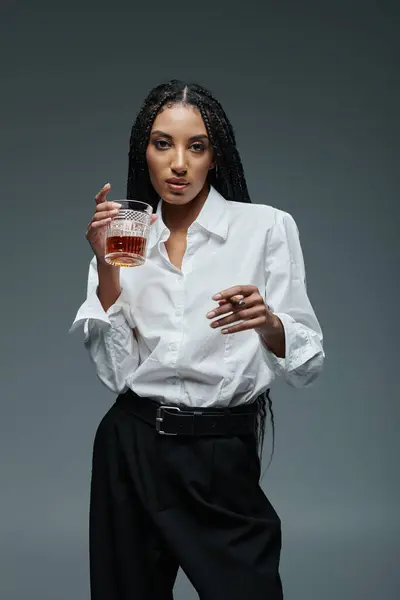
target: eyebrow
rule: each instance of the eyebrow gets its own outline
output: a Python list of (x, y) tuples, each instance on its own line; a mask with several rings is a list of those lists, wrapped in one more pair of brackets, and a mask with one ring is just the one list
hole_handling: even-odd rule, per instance
[[(209, 139), (207, 135), (205, 134), (200, 134), (198, 135), (190, 136), (189, 141), (194, 141), (204, 139), (208, 140)], [(172, 136), (160, 130), (155, 130), (151, 132), (152, 136), (156, 135), (160, 135), (169, 139), (172, 139)]]

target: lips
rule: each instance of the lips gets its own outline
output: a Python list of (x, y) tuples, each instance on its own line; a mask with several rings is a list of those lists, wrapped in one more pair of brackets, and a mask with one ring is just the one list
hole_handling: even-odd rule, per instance
[(171, 178), (167, 180), (166, 181), (166, 182), (169, 188), (175, 191), (181, 191), (186, 188), (189, 184), (190, 183), (186, 180), (182, 178)]
[(171, 178), (167, 180), (167, 183), (170, 183), (176, 185), (187, 185), (188, 183), (188, 181), (182, 178)]

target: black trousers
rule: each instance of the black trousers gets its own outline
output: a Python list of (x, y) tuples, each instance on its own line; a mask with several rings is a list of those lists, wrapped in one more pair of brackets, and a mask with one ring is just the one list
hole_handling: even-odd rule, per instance
[(202, 600), (279, 600), (283, 598), (279, 570), (281, 543), (280, 519), (259, 485), (260, 469), (255, 436), (210, 437), (162, 436), (152, 426), (129, 413), (129, 405), (134, 399), (121, 395), (102, 420), (97, 430), (94, 443), (90, 508), (90, 571), (92, 600), (172, 600), (177, 570), (180, 565)]

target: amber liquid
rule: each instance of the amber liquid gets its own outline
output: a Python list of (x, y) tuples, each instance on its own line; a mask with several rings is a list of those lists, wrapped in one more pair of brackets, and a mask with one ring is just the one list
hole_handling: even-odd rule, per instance
[(147, 240), (141, 236), (111, 236), (106, 239), (106, 253), (105, 257), (107, 262), (115, 266), (137, 266), (143, 264), (145, 259), (146, 246)]

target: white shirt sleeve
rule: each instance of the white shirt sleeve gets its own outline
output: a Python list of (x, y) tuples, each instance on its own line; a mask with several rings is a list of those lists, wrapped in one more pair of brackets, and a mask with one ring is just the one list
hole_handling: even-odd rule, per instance
[(321, 372), (325, 356), (322, 343), (323, 339), (322, 331), (307, 294), (304, 262), (297, 225), (291, 215), (282, 211), (277, 211), (276, 220), (271, 230), (267, 246), (266, 267), (266, 283), (265, 300), (270, 308), (280, 319), (284, 328), (286, 353), (285, 358), (278, 358), (263, 344), (266, 359), (277, 375), (281, 375), (292, 387), (301, 387), (312, 384)]
[(105, 312), (97, 295), (98, 280), (97, 265), (95, 258), (90, 262), (87, 289), (87, 296), (85, 302), (80, 306), (70, 330), (71, 333), (82, 324), (84, 325), (84, 344), (95, 367), (96, 373), (101, 382), (111, 391), (115, 393), (121, 393), (127, 389), (127, 378), (137, 369), (139, 362), (139, 354), (137, 341), (133, 330), (135, 326), (126, 292), (122, 286), (120, 295), (114, 304)]

